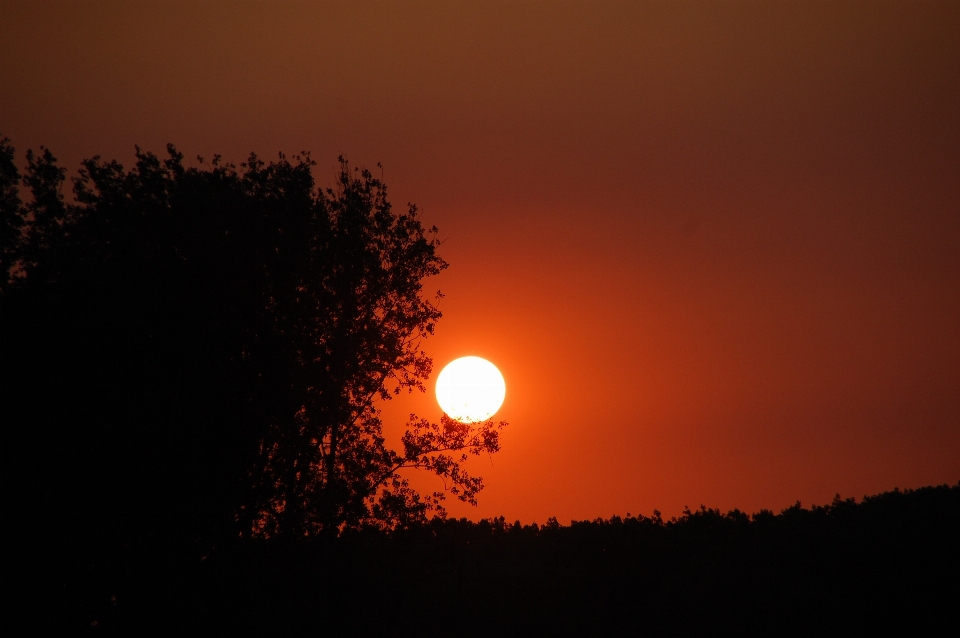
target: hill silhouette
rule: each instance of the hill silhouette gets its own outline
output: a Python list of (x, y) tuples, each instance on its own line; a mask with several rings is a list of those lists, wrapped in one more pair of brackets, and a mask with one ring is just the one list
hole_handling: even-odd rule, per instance
[(106, 556), (77, 556), (70, 566), (45, 564), (43, 555), (22, 556), (15, 573), (23, 596), (14, 617), (28, 626), (140, 635), (206, 631), (253, 635), (470, 635), (548, 633), (599, 635), (610, 632), (679, 634), (709, 631), (795, 635), (901, 629), (913, 634), (934, 630), (955, 617), (960, 559), (960, 488), (960, 484), (884, 493), (857, 501), (837, 497), (832, 504), (805, 509), (798, 504), (777, 514), (765, 510), (751, 515), (702, 507), (665, 521), (659, 515), (522, 525), (499, 518), (479, 521), (437, 519), (399, 531), (358, 530), (336, 538), (297, 542), (246, 540), (206, 550), (171, 552), (146, 544)]

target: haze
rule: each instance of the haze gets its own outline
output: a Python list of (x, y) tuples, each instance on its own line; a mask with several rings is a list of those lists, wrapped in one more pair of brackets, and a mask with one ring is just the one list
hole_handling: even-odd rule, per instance
[[(383, 173), (396, 206), (415, 201), (445, 242), (440, 253), (452, 266), (430, 284), (445, 293), (437, 336), (425, 344), (438, 369), (457, 356), (479, 355), (495, 363), (507, 380), (507, 400), (497, 416), (511, 422), (496, 460), (478, 459), (487, 486), (476, 509), (451, 503), (451, 514), (538, 521), (681, 510), (684, 505), (778, 510), (800, 499), (805, 503), (960, 480), (960, 20), (960, 3), (848, 3), (483, 3), (84, 4), (6, 3), (0, 11), (0, 130), (19, 150), (47, 145), (72, 174), (81, 159), (97, 154), (131, 164), (134, 143), (159, 153), (171, 141), (189, 157), (219, 153), (229, 161), (309, 150), (332, 181), (338, 154)], [(400, 425), (407, 412), (440, 416), (431, 388), (427, 394), (395, 401), (386, 413)]]

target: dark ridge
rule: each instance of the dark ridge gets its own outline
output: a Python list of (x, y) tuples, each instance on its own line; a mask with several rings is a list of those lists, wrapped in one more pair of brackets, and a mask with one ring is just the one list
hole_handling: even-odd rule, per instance
[(144, 544), (107, 555), (77, 557), (69, 565), (44, 563), (44, 555), (21, 556), (15, 578), (23, 597), (13, 616), (27, 627), (128, 634), (168, 634), (185, 630), (267, 635), (331, 635), (543, 633), (683, 632), (710, 630), (779, 634), (835, 633), (899, 627), (915, 634), (955, 617), (960, 569), (960, 483), (847, 499), (807, 509), (798, 504), (777, 514), (765, 510), (751, 515), (702, 507), (670, 520), (644, 516), (524, 525), (501, 518), (472, 522), (465, 519), (436, 520), (391, 533), (371, 529), (352, 532), (340, 538), (299, 542), (245, 541), (209, 549)]

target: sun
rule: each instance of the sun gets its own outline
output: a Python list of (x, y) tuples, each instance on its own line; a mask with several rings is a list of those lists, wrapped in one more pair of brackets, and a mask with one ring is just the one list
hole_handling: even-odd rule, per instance
[(499, 370), (490, 362), (482, 358), (474, 356), (467, 356), (456, 359), (445, 366), (438, 376), (436, 384), (436, 392), (438, 403), (447, 415), (456, 420), (466, 423), (479, 422), (490, 418), (501, 406), (505, 397), (505, 381)]

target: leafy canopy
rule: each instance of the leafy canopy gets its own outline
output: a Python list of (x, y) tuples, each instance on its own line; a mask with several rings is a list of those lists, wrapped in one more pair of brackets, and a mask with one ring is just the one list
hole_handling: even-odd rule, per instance
[[(215, 159), (191, 167), (171, 144), (164, 159), (138, 149), (133, 169), (97, 157), (83, 162), (69, 203), (61, 193), (65, 175), (48, 149), (29, 154), (22, 179), (16, 169), (12, 147), (6, 139), (0, 146), (2, 185), (4, 349), (11, 354), (4, 380), (19, 390), (3, 409), (17, 416), (16, 428), (26, 451), (23, 482), (61, 496), (57, 505), (82, 513), (94, 501), (136, 525), (197, 523), (252, 536), (309, 536), (365, 526), (395, 529), (443, 512), (444, 491), (422, 496), (411, 487), (402, 470), (415, 467), (438, 474), (455, 497), (474, 504), (483, 481), (464, 470), (466, 455), (497, 452), (502, 423), (462, 424), (444, 417), (436, 424), (412, 415), (400, 451), (387, 447), (378, 404), (401, 391), (422, 390), (433, 363), (421, 347), (442, 314), (423, 293), (424, 281), (448, 266), (437, 254), (436, 228), (424, 229), (415, 205), (398, 214), (387, 200), (387, 187), (367, 170), (352, 169), (342, 157), (333, 188), (316, 189), (309, 154), (267, 163), (254, 155), (238, 167)], [(65, 495), (62, 484), (70, 474), (85, 485), (83, 497)], [(17, 180), (30, 190), (25, 204), (18, 197)]]

